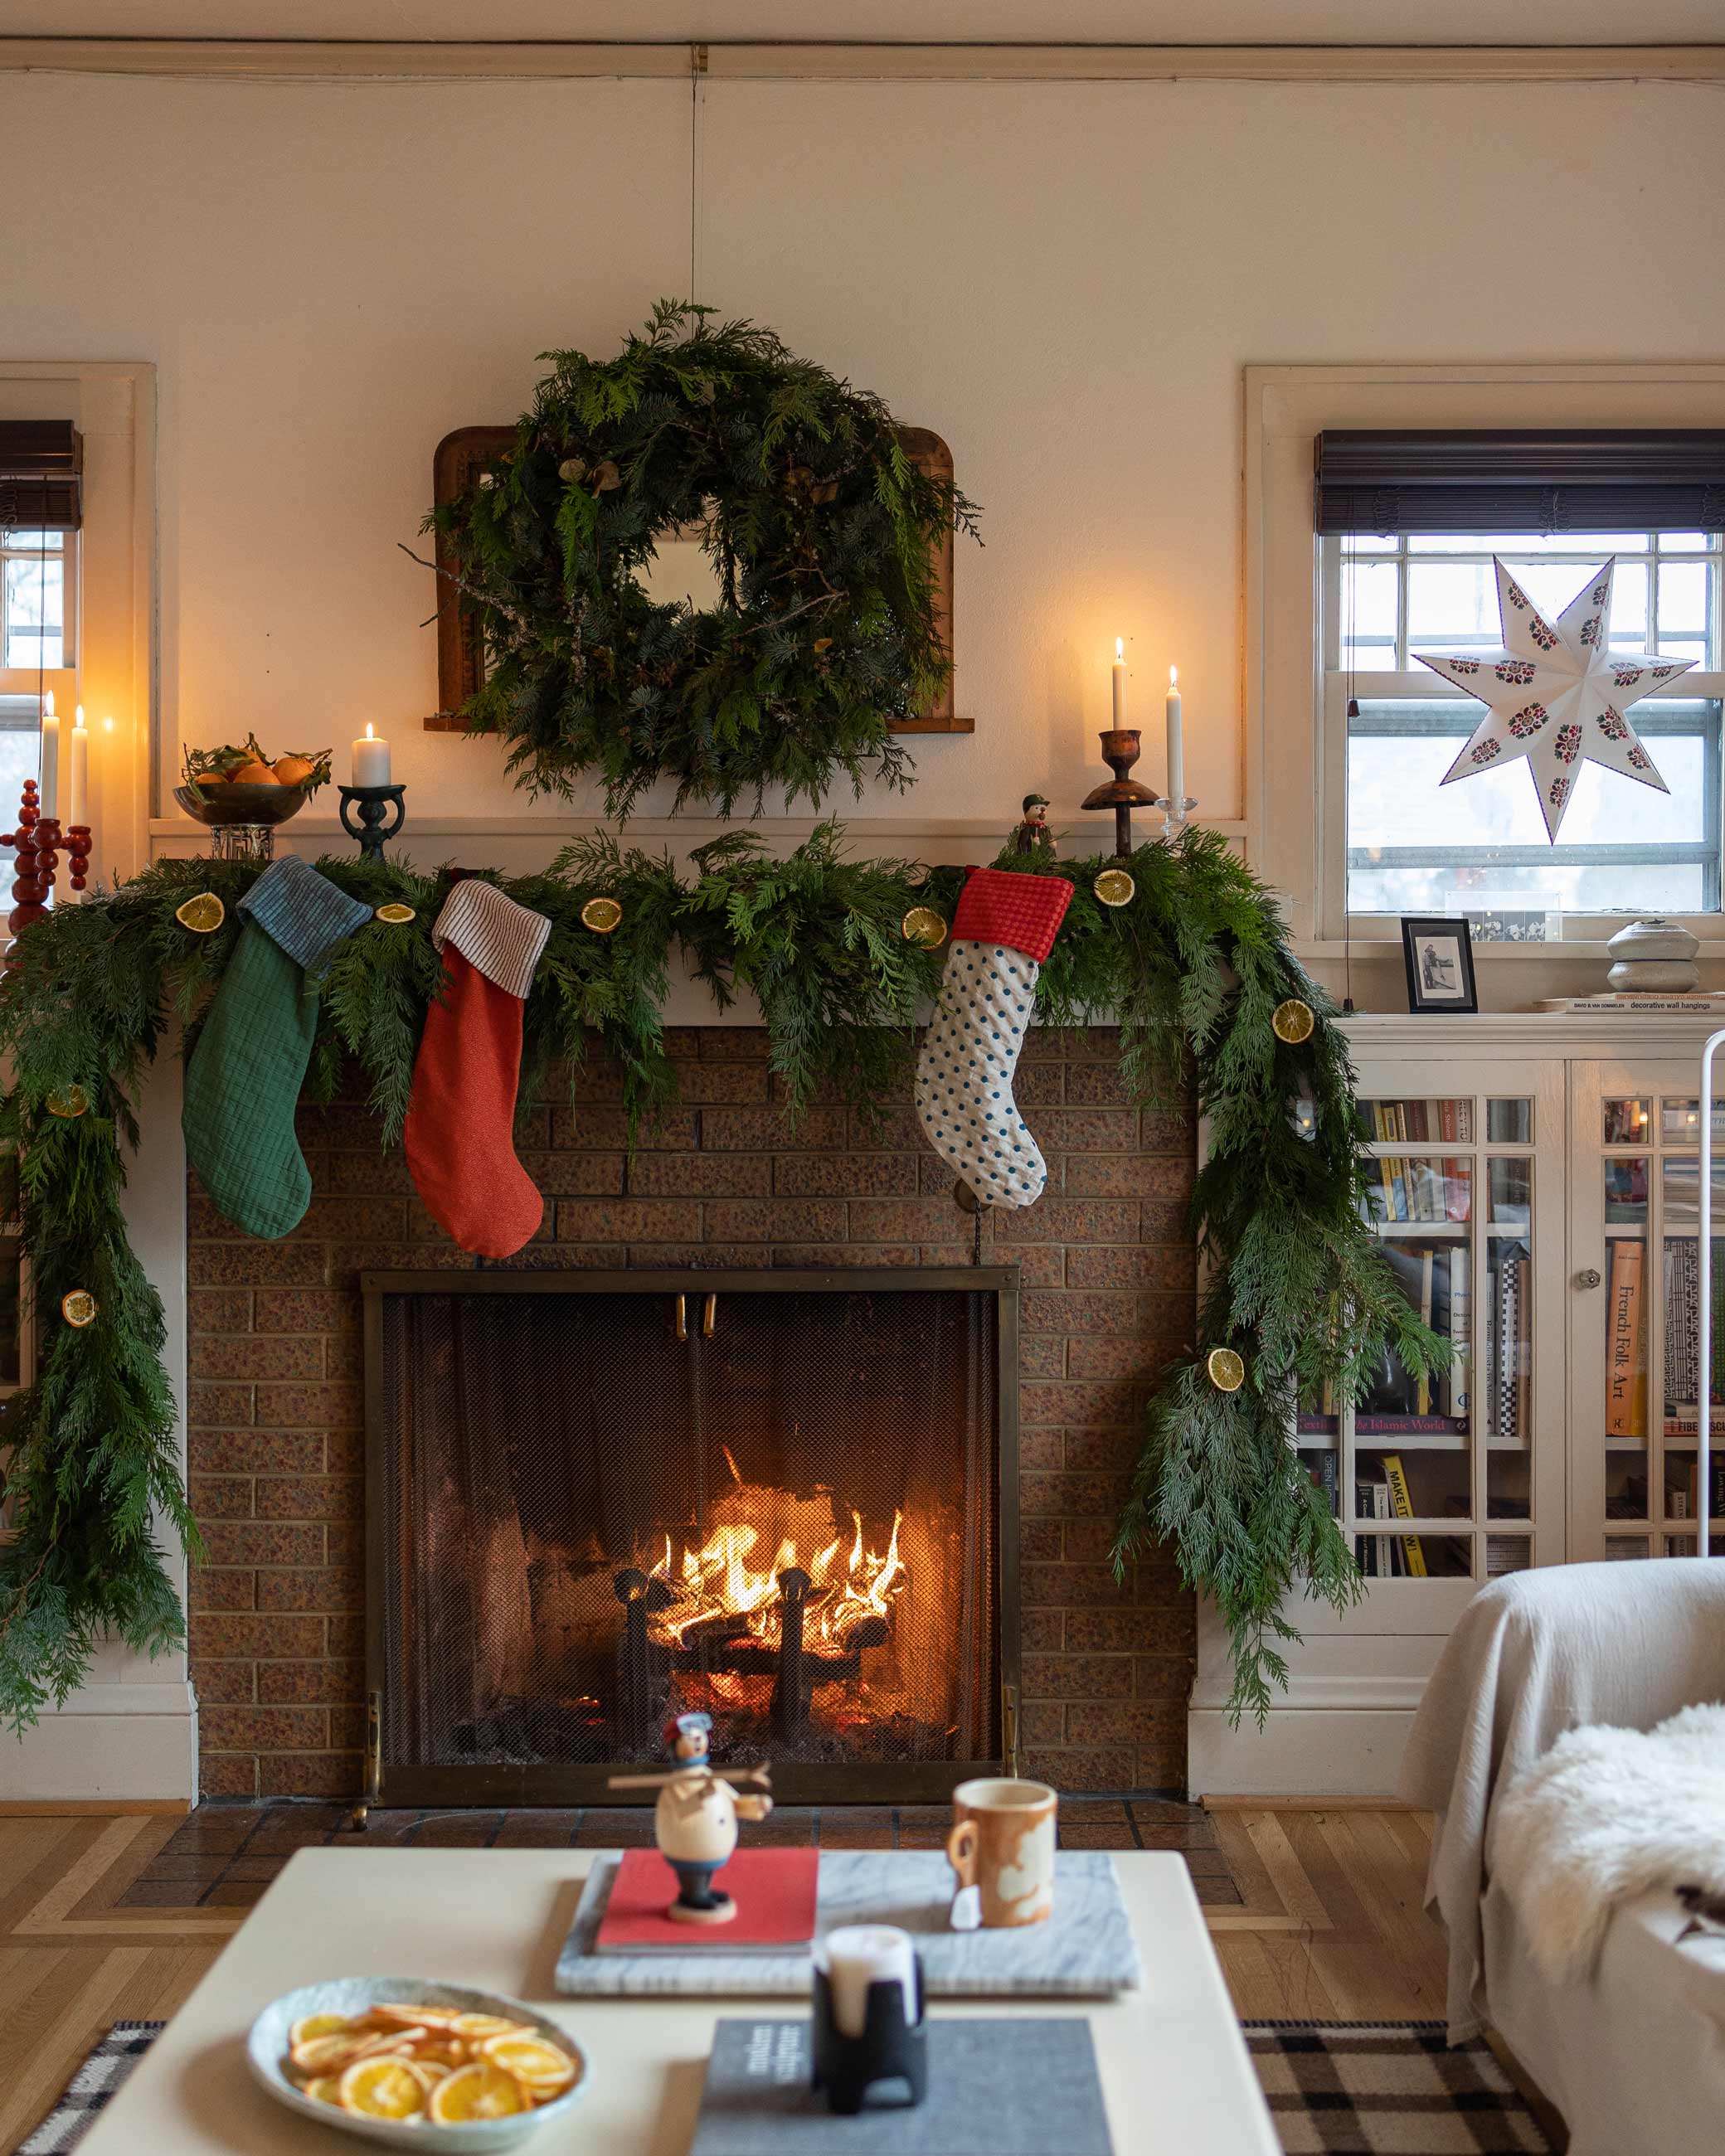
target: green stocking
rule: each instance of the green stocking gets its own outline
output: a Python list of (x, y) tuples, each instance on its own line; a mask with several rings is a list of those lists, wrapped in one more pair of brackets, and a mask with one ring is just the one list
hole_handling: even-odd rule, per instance
[(205, 1191), (225, 1218), (250, 1235), (275, 1240), (291, 1232), (303, 1217), (311, 1196), (310, 1175), (295, 1134), (294, 1116), (316, 1029), (320, 993), (305, 970), (372, 916), (370, 908), (347, 896), (297, 857), (275, 862), (239, 904), (245, 925), (187, 1068), (182, 1118), (187, 1155)]

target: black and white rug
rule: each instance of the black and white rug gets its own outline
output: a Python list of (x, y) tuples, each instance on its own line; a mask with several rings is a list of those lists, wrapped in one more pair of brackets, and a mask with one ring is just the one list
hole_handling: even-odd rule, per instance
[[(1551, 2144), (1488, 2047), (1481, 2041), (1450, 2051), (1439, 2023), (1252, 2022), (1242, 2028), (1287, 2156), (1550, 2156)], [(22, 2145), (17, 2156), (67, 2156), (165, 2025), (156, 2022), (118, 2023), (83, 2063), (52, 2113)]]

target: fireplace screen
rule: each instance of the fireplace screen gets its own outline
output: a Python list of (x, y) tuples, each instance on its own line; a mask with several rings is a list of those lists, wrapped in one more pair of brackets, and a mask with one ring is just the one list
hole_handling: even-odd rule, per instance
[(811, 1798), (943, 1794), (963, 1769), (1004, 1762), (1018, 1659), (1016, 1610), (1003, 1607), (1002, 1581), (1015, 1578), (1016, 1275), (1009, 1270), (857, 1274), (377, 1275), (367, 1277), (368, 1650), (373, 1703), (370, 1794), (394, 1802), (599, 1800), (608, 1770), (662, 1759), (664, 1725), (680, 1712), (707, 1711), (718, 1762), (771, 1758), (781, 1794)]

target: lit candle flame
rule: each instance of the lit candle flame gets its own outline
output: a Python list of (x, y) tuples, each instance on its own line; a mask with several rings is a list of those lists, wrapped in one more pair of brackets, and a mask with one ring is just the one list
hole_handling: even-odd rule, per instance
[(1170, 665), (1170, 687), (1171, 690), (1177, 686), (1178, 678), (1178, 669), (1176, 665)]
[(365, 737), (368, 740), (375, 739), (374, 727), (372, 722), (367, 721), (365, 727)]
[(49, 690), (44, 693), (43, 702), (44, 716), (53, 716), (55, 713), (54, 695), (53, 691)]
[(1117, 635), (1116, 641), (1116, 658), (1117, 663), (1123, 662), (1123, 638)]
[(80, 703), (74, 707), (74, 731), (85, 729), (85, 723), (84, 706)]

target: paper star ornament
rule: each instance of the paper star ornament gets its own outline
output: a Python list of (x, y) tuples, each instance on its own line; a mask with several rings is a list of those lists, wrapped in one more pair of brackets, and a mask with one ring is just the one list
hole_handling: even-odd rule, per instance
[(1549, 839), (1555, 843), (1582, 762), (1588, 760), (1663, 792), (1669, 791), (1625, 715), (1629, 707), (1687, 670), (1696, 661), (1666, 660), (1647, 652), (1609, 650), (1609, 621), (1615, 558), (1606, 561), (1552, 623), (1543, 617), (1503, 564), (1494, 557), (1503, 642), (1497, 649), (1412, 654), (1413, 657), (1490, 708), (1441, 783), (1445, 785), (1526, 756), (1532, 770)]

